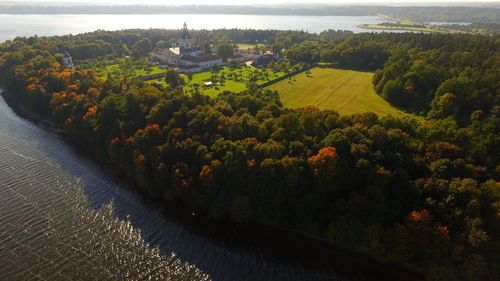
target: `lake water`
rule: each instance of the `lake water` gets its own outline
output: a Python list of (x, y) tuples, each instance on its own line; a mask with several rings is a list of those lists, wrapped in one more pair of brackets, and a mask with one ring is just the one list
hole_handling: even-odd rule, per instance
[(36, 34), (42, 36), (74, 34), (89, 32), (99, 29), (110, 30), (116, 30), (136, 28), (156, 28), (179, 29), (185, 21), (191, 29), (218, 29), (223, 28), (299, 30), (317, 33), (328, 29), (343, 30), (350, 30), (354, 32), (372, 32), (356, 27), (361, 24), (374, 24), (387, 21), (381, 18), (373, 17), (327, 16), (268, 16), (246, 15), (204, 15), (182, 14), (154, 15), (14, 15), (0, 14), (0, 42), (20, 36), (31, 36)]
[[(179, 223), (161, 208), (110, 178), (101, 168), (58, 136), (42, 129), (16, 115), (0, 95), (0, 280), (48, 280), (52, 281), (67, 280), (229, 280), (288, 280), (343, 280), (330, 265), (313, 266), (271, 255), (266, 251), (257, 247), (242, 247), (237, 243), (220, 239), (193, 230), (188, 226)], [(347, 280), (360, 280), (356, 273)]]

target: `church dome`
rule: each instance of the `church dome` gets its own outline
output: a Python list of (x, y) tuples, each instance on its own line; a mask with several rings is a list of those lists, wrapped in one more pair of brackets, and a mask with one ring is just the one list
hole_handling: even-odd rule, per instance
[(181, 36), (181, 39), (192, 39), (192, 38), (188, 32), (183, 32)]
[(192, 38), (188, 31), (187, 25), (185, 22), (182, 30), (181, 39), (192, 39)]

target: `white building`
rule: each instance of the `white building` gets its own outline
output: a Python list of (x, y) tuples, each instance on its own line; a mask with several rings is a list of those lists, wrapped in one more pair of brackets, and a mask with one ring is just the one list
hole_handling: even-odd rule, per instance
[(164, 64), (177, 65), (179, 65), (180, 57), (180, 48), (170, 48), (168, 49), (159, 49), (155, 52), (154, 57)]
[(159, 49), (154, 53), (154, 58), (167, 65), (179, 67), (179, 72), (184, 73), (191, 73), (200, 72), (214, 66), (223, 64), (223, 58), (209, 54), (202, 54), (202, 51), (200, 47), (196, 45), (194, 40), (188, 32), (187, 24), (185, 22), (184, 24), (181, 36), (178, 40), (177, 47), (165, 49)]
[(180, 48), (187, 49), (192, 49), (196, 47), (194, 43), (194, 41), (188, 31), (187, 25), (185, 22), (183, 26), (181, 38), (178, 40), (178, 44)]
[(198, 65), (204, 68), (210, 68), (214, 66), (219, 65), (223, 63), (223, 59), (220, 57), (212, 55), (205, 55), (195, 56), (187, 55), (183, 55), (181, 59), (181, 66), (189, 66)]
[(62, 61), (65, 67), (67, 68), (74, 69), (75, 67), (71, 57), (68, 52), (64, 52), (64, 57), (63, 55)]
[(179, 72), (188, 74), (191, 73), (201, 72), (205, 70), (209, 69), (215, 66), (223, 64), (223, 59), (220, 57), (212, 55), (198, 55), (200, 56), (183, 55), (181, 58), (181, 63), (179, 67)]

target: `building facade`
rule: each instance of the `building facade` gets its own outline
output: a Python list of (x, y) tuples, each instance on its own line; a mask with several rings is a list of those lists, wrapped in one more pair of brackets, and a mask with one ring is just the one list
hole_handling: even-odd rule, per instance
[(180, 60), (180, 48), (170, 48), (166, 49), (159, 49), (155, 52), (154, 57), (162, 63), (165, 64), (174, 65), (178, 65)]
[(64, 52), (64, 57), (63, 55), (62, 61), (65, 67), (67, 68), (74, 69), (75, 67), (72, 58), (69, 54), (68, 52)]
[(184, 24), (180, 37), (178, 40), (176, 47), (165, 49), (158, 49), (155, 53), (153, 57), (162, 63), (174, 67), (178, 67), (180, 72), (185, 73), (191, 73), (200, 72), (215, 66), (223, 64), (223, 58), (209, 54), (203, 54), (201, 49), (196, 43), (189, 33), (186, 22)]

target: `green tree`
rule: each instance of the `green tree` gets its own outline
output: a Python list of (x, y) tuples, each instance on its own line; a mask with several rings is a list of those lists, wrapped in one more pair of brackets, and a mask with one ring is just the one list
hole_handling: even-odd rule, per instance
[(233, 54), (233, 45), (229, 43), (226, 42), (219, 45), (217, 51), (217, 55), (221, 57), (226, 61), (228, 57), (232, 56)]
[(204, 52), (205, 54), (209, 54), (211, 55), (213, 53), (211, 45), (209, 42), (206, 42), (204, 45)]
[(171, 46), (170, 42), (163, 40), (161, 40), (156, 43), (156, 48), (169, 48)]
[(171, 88), (175, 89), (176, 88), (180, 85), (182, 85), (184, 81), (183, 80), (178, 71), (177, 71), (173, 69), (168, 69), (165, 76), (165, 80)]
[(152, 46), (151, 41), (147, 38), (142, 38), (134, 44), (132, 46), (132, 52), (135, 57), (143, 57), (148, 55), (152, 50)]

